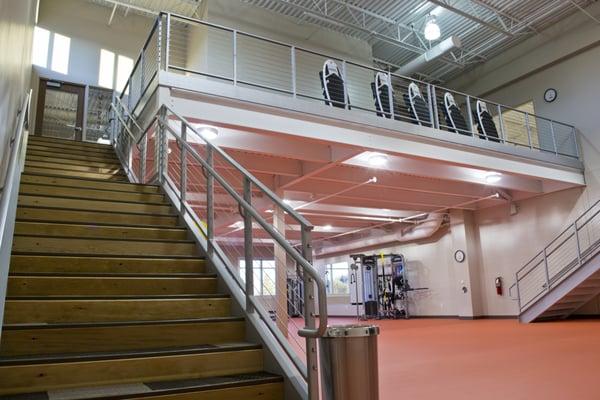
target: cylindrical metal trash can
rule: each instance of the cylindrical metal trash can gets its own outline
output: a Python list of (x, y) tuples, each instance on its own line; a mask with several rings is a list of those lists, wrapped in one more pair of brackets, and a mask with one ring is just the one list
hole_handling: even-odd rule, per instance
[(379, 400), (378, 379), (377, 337), (379, 333), (379, 327), (371, 325), (345, 325), (328, 327), (326, 333), (320, 340), (320, 348), (321, 386), (324, 400)]

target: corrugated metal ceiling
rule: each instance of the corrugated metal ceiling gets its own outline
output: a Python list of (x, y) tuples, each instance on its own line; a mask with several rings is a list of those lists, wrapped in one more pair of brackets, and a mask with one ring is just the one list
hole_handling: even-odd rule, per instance
[[(597, 0), (391, 0), (241, 0), (246, 3), (290, 17), (301, 23), (312, 24), (367, 41), (372, 45), (374, 58), (393, 65), (403, 65), (437, 43), (424, 41), (422, 33), (426, 17), (430, 13), (435, 15), (442, 31), (442, 39), (454, 35), (460, 38), (463, 45), (462, 49), (426, 65), (420, 72), (422, 78), (443, 81), (449, 80), (472, 67), (500, 54), (515, 45), (551, 26), (562, 19), (578, 11), (578, 6), (584, 8)], [(113, 7), (115, 3), (126, 4), (156, 12), (165, 11), (192, 16), (200, 4), (199, 0), (88, 0), (98, 4)], [(131, 12), (142, 12), (131, 8)]]
[[(421, 52), (431, 44), (423, 42), (422, 32), (426, 17), (430, 13), (435, 14), (442, 31), (442, 39), (455, 34), (463, 42), (463, 50), (443, 60), (431, 62), (421, 71), (424, 76), (439, 80), (449, 80), (464, 71), (499, 54), (533, 35), (537, 34), (562, 19), (578, 11), (577, 6), (586, 7), (597, 0), (520, 0), (440, 0), (436, 1), (410, 0), (403, 1), (389, 0), (244, 0), (249, 3), (294, 18), (300, 22), (313, 24), (368, 41), (373, 45), (373, 57), (397, 65), (403, 65), (418, 55), (416, 46)], [(386, 38), (402, 39), (400, 44)], [(373, 35), (374, 31), (386, 36)], [(415, 33), (411, 35), (411, 27)]]

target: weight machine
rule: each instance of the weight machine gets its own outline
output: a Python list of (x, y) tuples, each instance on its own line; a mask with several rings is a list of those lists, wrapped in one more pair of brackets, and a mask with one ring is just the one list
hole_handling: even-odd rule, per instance
[(399, 254), (385, 254), (375, 255), (355, 254), (350, 256), (353, 261), (350, 267), (350, 290), (351, 304), (356, 306), (357, 318), (362, 320), (373, 319), (389, 319), (410, 318), (408, 292), (425, 290), (429, 288), (412, 288), (409, 284), (406, 272), (406, 265), (404, 256)]

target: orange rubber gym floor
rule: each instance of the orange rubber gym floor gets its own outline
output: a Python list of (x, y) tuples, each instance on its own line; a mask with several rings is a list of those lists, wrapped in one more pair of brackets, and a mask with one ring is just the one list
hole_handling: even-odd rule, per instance
[[(365, 322), (381, 326), (381, 332), (378, 339), (379, 355), (380, 400), (408, 399), (415, 400), (497, 400), (535, 400), (539, 399), (550, 400), (600, 400), (600, 320), (576, 320), (528, 324), (521, 324), (511, 319), (460, 320), (454, 319), (413, 319), (409, 320), (382, 320)], [(356, 319), (330, 318), (330, 324), (355, 323)]]

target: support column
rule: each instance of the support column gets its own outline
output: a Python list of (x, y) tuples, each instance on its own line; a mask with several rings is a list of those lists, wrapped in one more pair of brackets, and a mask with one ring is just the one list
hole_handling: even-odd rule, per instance
[[(454, 281), (452, 289), (455, 294), (457, 313), (460, 318), (474, 318), (482, 315), (483, 308), (482, 301), (480, 280), (480, 276), (482, 272), (481, 259), (481, 251), (478, 228), (476, 224), (473, 212), (461, 210), (451, 210), (450, 214), (451, 232), (453, 252), (452, 257)], [(456, 251), (461, 251), (465, 253), (464, 261), (460, 262), (456, 260), (455, 255)]]
[[(277, 317), (276, 322), (279, 329), (287, 338), (288, 334), (288, 319), (289, 319), (287, 311), (287, 254), (281, 246), (276, 243), (274, 245), (274, 255), (276, 276), (275, 280), (276, 290), (275, 300)], [(278, 207), (274, 207), (273, 218), (273, 225), (275, 229), (285, 237), (285, 215), (284, 210)], [(282, 193), (277, 194), (282, 198)]]

